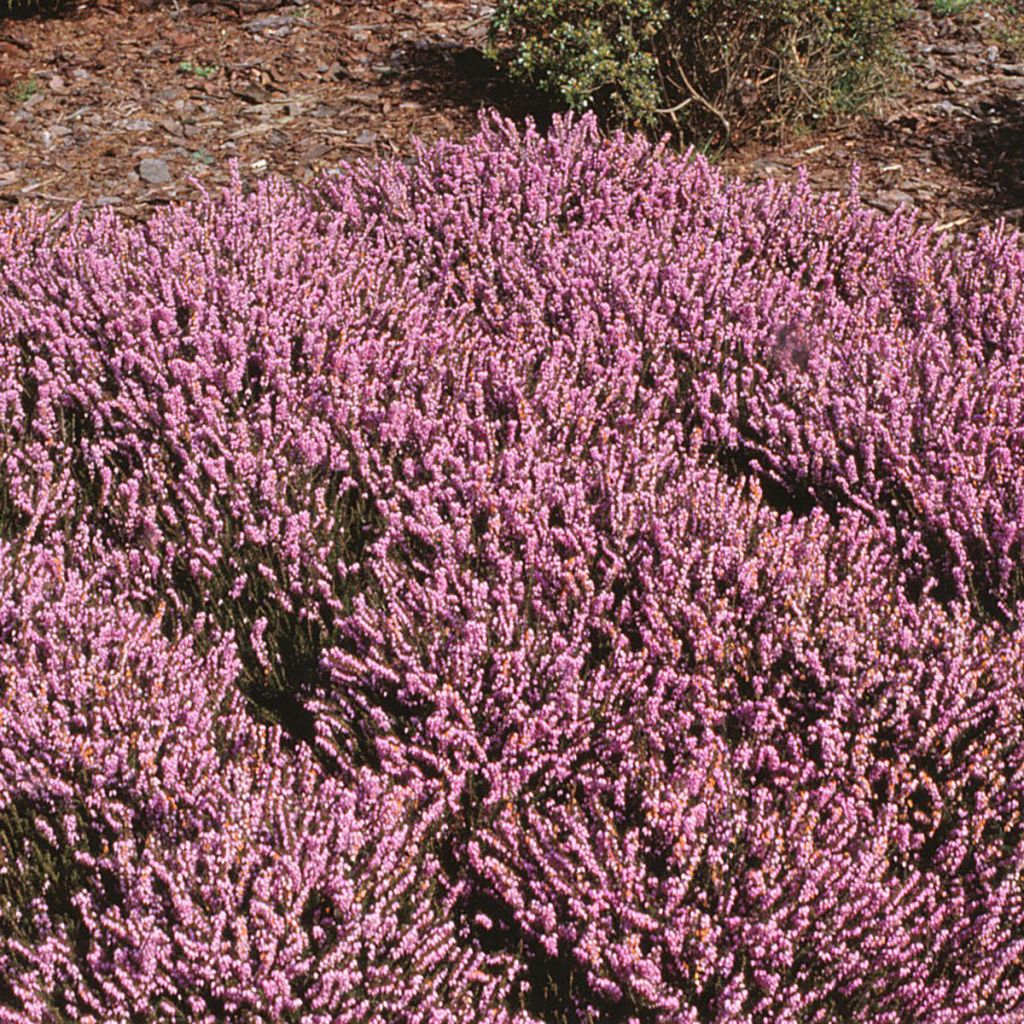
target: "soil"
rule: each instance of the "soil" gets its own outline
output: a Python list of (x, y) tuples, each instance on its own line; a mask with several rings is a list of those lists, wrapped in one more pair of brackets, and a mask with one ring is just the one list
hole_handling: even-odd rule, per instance
[[(470, 0), (313, 1), (299, 6), (292, 0), (121, 0), (68, 7), (56, 14), (0, 18), (0, 208), (32, 203), (63, 211), (81, 200), (85, 209), (109, 206), (136, 220), (175, 200), (227, 183), (235, 159), (244, 180), (275, 173), (300, 181), (352, 159), (413, 158), (416, 139), (463, 138), (475, 131), (480, 107), (495, 106), (512, 117), (547, 116), (542, 100), (507, 82), (482, 56), (492, 4)], [(957, 17), (937, 17), (932, 3), (922, 0), (901, 36), (906, 66), (887, 95), (856, 115), (780, 139), (747, 142), (719, 158), (725, 170), (746, 180), (791, 179), (802, 164), (817, 188), (846, 190), (854, 162), (861, 167), (861, 197), (883, 211), (908, 203), (943, 231), (972, 231), (1001, 217), (1016, 226), (1024, 225), (1024, 17), (994, 2), (979, 3)]]

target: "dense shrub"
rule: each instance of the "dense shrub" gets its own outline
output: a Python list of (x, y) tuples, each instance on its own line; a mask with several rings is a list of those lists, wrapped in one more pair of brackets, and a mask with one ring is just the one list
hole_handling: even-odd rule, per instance
[(358, 166), (304, 189), (268, 181), (125, 225), (109, 212), (54, 222), (27, 210), (0, 215), (0, 749), (0, 921), (0, 1002), (7, 1019), (426, 1021), (959, 1024), (1024, 1022), (1024, 653), (1022, 636), (1024, 249), (1000, 228), (948, 244), (904, 215), (884, 219), (847, 196), (812, 197), (807, 185), (729, 185), (702, 158), (680, 159), (639, 139), (601, 140), (592, 121), (557, 121), (547, 140), (493, 120), (470, 143), (424, 149), (415, 165)]
[(893, 36), (904, 10), (891, 0), (614, 0), (499, 0), (491, 28), (491, 55), (504, 61), (512, 75), (541, 88), (558, 101), (578, 110), (593, 108), (620, 123), (651, 129), (668, 129), (691, 141), (727, 140), (754, 126), (811, 120), (862, 100), (892, 56)]
[[(0, 882), (0, 1021), (93, 1020), (380, 1022), (441, 1019), (450, 1009), (486, 1003), (495, 983), (480, 985), (497, 957), (458, 953), (451, 921), (431, 906), (432, 879), (441, 871), (424, 840), (432, 826), (425, 788), (386, 783), (379, 775), (339, 770), (327, 777), (307, 746), (287, 747), (278, 728), (255, 725), (243, 711), (235, 681), (240, 667), (230, 643), (199, 656), (191, 639), (164, 640), (157, 618), (140, 616), (94, 577), (79, 575), (52, 546), (13, 557), (7, 546), (0, 551), (0, 677), (3, 681), (2, 760), (0, 767), (0, 851), (5, 869)], [(423, 978), (415, 992), (406, 991), (409, 977)]]

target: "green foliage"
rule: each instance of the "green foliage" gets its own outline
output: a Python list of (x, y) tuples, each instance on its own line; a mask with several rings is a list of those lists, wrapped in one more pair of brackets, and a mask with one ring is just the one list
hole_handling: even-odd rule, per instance
[(660, 95), (654, 40), (665, 27), (671, 9), (661, 0), (578, 0), (564, 4), (550, 0), (501, 0), (492, 23), (492, 44), (500, 33), (510, 33), (516, 41), (516, 54), (512, 66), (513, 73), (562, 99), (573, 109), (586, 109), (596, 100), (610, 100), (624, 120), (650, 121)]
[(11, 94), (16, 102), (21, 103), (28, 99), (39, 91), (39, 84), (35, 77), (15, 83), (11, 88)]
[(198, 77), (206, 79), (215, 75), (218, 69), (218, 65), (205, 65), (189, 60), (184, 60), (179, 63), (178, 68), (179, 72), (187, 74), (192, 74)]
[(491, 26), (489, 54), (506, 65), (512, 75), (546, 91), (555, 101), (577, 110), (593, 108), (613, 123), (652, 130), (667, 129), (688, 140), (726, 142), (741, 130), (768, 123), (800, 122), (855, 105), (864, 98), (879, 68), (892, 56), (895, 30), (905, 11), (891, 0), (542, 0), (499, 0)]
[(941, 17), (954, 16), (962, 13), (974, 5), (975, 0), (933, 0), (932, 8), (935, 15)]

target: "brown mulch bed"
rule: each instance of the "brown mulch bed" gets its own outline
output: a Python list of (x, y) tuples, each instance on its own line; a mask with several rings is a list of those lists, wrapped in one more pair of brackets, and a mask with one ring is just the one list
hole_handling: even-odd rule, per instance
[(752, 142), (721, 160), (727, 170), (748, 180), (791, 179), (804, 164), (811, 181), (817, 188), (846, 190), (854, 162), (861, 167), (861, 197), (872, 206), (891, 212), (904, 203), (919, 209), (923, 218), (948, 229), (971, 230), (1002, 217), (1014, 226), (1024, 226), (1024, 14), (1012, 15), (999, 3), (978, 4), (960, 17), (936, 17), (931, 3), (920, 3), (900, 36), (907, 63), (890, 96), (879, 99), (858, 115), (805, 136), (795, 135), (772, 146)]
[[(196, 196), (196, 188), (226, 184), (235, 159), (245, 180), (276, 173), (301, 181), (347, 160), (412, 156), (415, 139), (463, 138), (475, 130), (479, 108), (493, 104), (515, 117), (545, 113), (537, 98), (511, 87), (481, 56), (492, 4), (463, 0), (316, 1), (246, 0), (207, 2), (125, 0), (118, 6), (91, 2), (50, 17), (0, 18), (0, 208), (34, 202), (62, 210), (81, 200), (86, 208), (110, 206), (137, 220), (170, 201)], [(1003, 215), (1013, 224), (1024, 223), (1024, 47), (1024, 19), (991, 2), (955, 18), (936, 18), (923, 0), (902, 36), (908, 65), (897, 90), (857, 116), (781, 140), (748, 142), (720, 159), (724, 169), (747, 180), (790, 179), (804, 164), (815, 187), (846, 189), (854, 162), (861, 166), (861, 197), (884, 211), (908, 202), (943, 229), (972, 230)]]
[(410, 155), (415, 135), (428, 142), (441, 137), (462, 137), (475, 130), (477, 107), (489, 101), (490, 80), (465, 56), (481, 45), (487, 32), (486, 4), (391, 0), (387, 3), (262, 4), (262, 11), (214, 3), (104, 6), (89, 4), (61, 16), (0, 20), (0, 98), (0, 203), (40, 201), (59, 207), (82, 199), (87, 207), (110, 205), (133, 217), (144, 217), (153, 207), (196, 194), (190, 176), (207, 187), (228, 182), (230, 160), (237, 159), (243, 179), (276, 173), (302, 181), (345, 160)]

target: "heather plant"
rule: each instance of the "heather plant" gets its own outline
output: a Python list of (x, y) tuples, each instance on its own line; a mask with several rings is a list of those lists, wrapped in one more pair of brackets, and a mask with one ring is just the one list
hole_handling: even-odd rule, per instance
[(0, 955), (0, 1003), (9, 1019), (100, 1016), (104, 999), (122, 1019), (240, 1019), (791, 1024), (1024, 1022), (1021, 819), (1023, 808), (1020, 371), (1024, 249), (1002, 226), (950, 243), (903, 215), (885, 219), (849, 195), (812, 196), (806, 184), (728, 184), (704, 159), (622, 136), (602, 139), (592, 119), (557, 121), (546, 138), (494, 118), (467, 144), (438, 143), (407, 164), (359, 165), (303, 188), (269, 180), (159, 212), (146, 225), (13, 211), (0, 214), (0, 663), (3, 681), (0, 912), (13, 936)]
[[(31, 508), (41, 531), (74, 532), (87, 508), (92, 526), (123, 551), (139, 601), (158, 593), (171, 623), (189, 622), (198, 614), (234, 632), (241, 647), (249, 694), (274, 699), (299, 675), (317, 670), (310, 646), (329, 626), (330, 602), (343, 602), (360, 577), (357, 559), (372, 524), (372, 509), (351, 470), (351, 453), (325, 430), (344, 360), (344, 341), (323, 333), (312, 344), (303, 337), (305, 309), (317, 286), (287, 268), (302, 254), (283, 253), (284, 266), (268, 262), (258, 224), (247, 239), (236, 209), (218, 213), (170, 257), (176, 270), (166, 278), (155, 260), (128, 261), (116, 220), (75, 228), (82, 233), (72, 247), (87, 260), (81, 267), (87, 340), (18, 336), (7, 352), (13, 374), (25, 375), (27, 394), (10, 402), (11, 426), (27, 443), (8, 455), (8, 490), (18, 515)], [(334, 293), (323, 302), (329, 316), (358, 333), (361, 314), (345, 307), (370, 301), (374, 278), (353, 265), (352, 276), (319, 283)], [(292, 275), (301, 289), (291, 305), (280, 296), (258, 313), (251, 288), (277, 290)], [(243, 248), (252, 254), (253, 267), (233, 260)], [(223, 290), (233, 296), (221, 310), (212, 296)], [(149, 368), (171, 367), (172, 380), (160, 379)], [(155, 305), (146, 294), (155, 288), (164, 297)], [(198, 404), (205, 410), (197, 421), (190, 411)], [(139, 429), (124, 432), (125, 417)], [(108, 253), (94, 262), (87, 252)]]
[[(391, 785), (366, 773), (323, 775), (308, 745), (289, 746), (279, 728), (257, 725), (244, 713), (235, 681), (240, 665), (229, 643), (200, 656), (188, 636), (169, 642), (161, 636), (158, 619), (141, 617), (94, 579), (82, 576), (52, 548), (23, 554), (20, 572), (5, 558), (0, 581), (0, 676), (3, 680), (2, 761), (0, 768), (0, 849), (5, 867), (0, 895), (0, 1020), (158, 1020), (375, 1021), (440, 1019), (439, 989), (455, 1011), (487, 998), (485, 982), (496, 958), (454, 950), (452, 926), (433, 914), (430, 853), (422, 838), (432, 827), (429, 789)], [(431, 981), (410, 990), (409, 979), (431, 973)]]
[(804, 123), (863, 100), (877, 84), (883, 69), (893, 59), (892, 40), (903, 14), (902, 6), (883, 0), (793, 2), (789, 0), (758, 0), (754, 3), (723, 0), (581, 0), (567, 4), (550, 0), (501, 0), (491, 24), (490, 55), (506, 64), (513, 76), (538, 87), (573, 110), (595, 109), (618, 123), (654, 130), (665, 128), (690, 141), (716, 139), (722, 143), (762, 123)]

